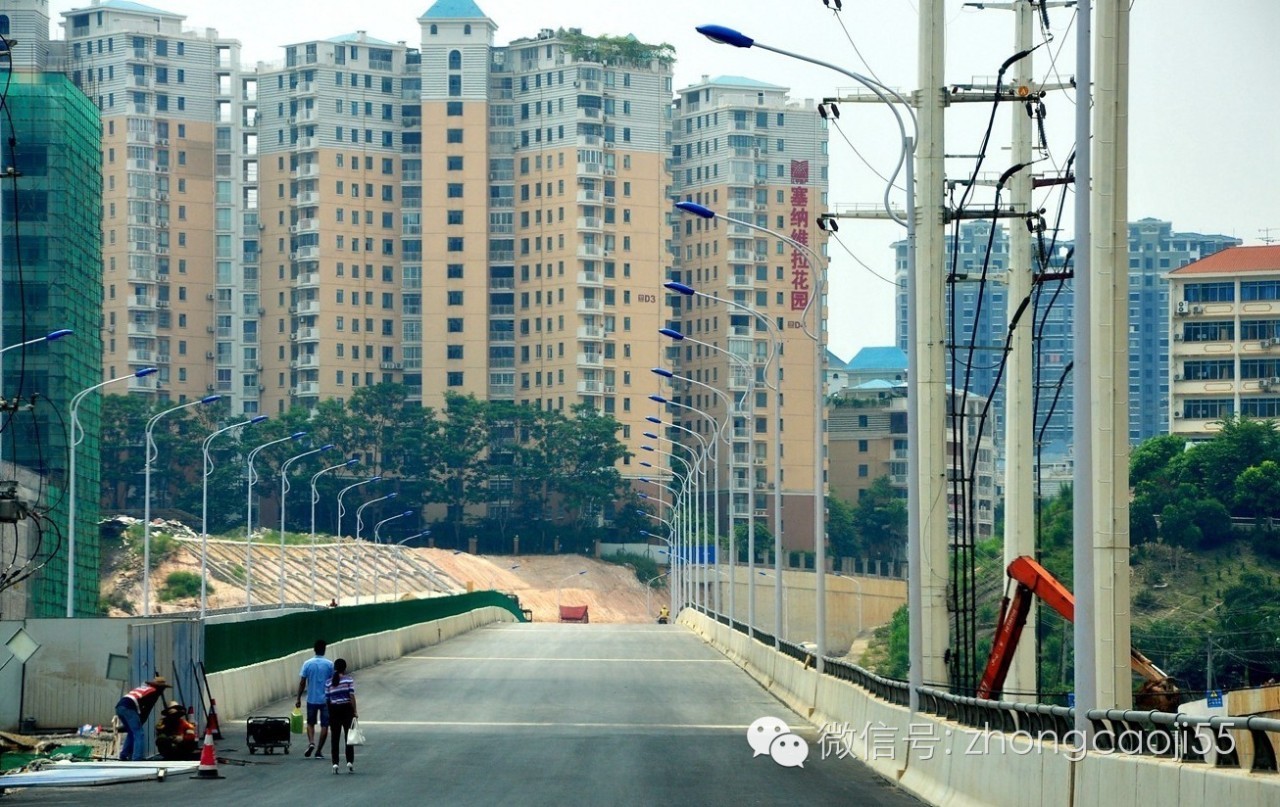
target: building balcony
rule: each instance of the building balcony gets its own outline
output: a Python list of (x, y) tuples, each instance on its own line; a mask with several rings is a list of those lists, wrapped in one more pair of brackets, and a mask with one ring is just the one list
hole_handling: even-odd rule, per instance
[(318, 300), (306, 300), (299, 302), (290, 308), (290, 313), (299, 316), (306, 316), (319, 314), (320, 310), (320, 305)]
[(320, 177), (320, 168), (318, 164), (314, 163), (305, 163), (297, 166), (291, 172), (291, 177), (298, 180), (305, 179), (314, 179)]
[(290, 226), (290, 232), (293, 234), (312, 232), (318, 232), (320, 228), (318, 219), (312, 218), (301, 219), (295, 224)]
[(497, 400), (508, 400), (514, 398), (515, 387), (514, 384), (489, 384), (489, 398)]
[(728, 212), (753, 212), (753, 202), (749, 200), (739, 199), (731, 199), (728, 204)]
[(298, 110), (295, 114), (290, 116), (289, 120), (291, 124), (298, 124), (315, 123), (318, 119), (318, 115), (314, 109)]
[(300, 95), (312, 95), (316, 93), (317, 89), (314, 81), (300, 81), (292, 88), (294, 92)]
[(489, 289), (494, 290), (510, 290), (515, 288), (515, 282), (514, 278), (490, 278), (489, 283)]
[(291, 361), (290, 365), (292, 369), (311, 369), (318, 368), (320, 364), (318, 355), (312, 353), (308, 353), (299, 356)]
[(597, 217), (579, 217), (577, 220), (577, 230), (599, 230), (603, 229), (603, 222), (601, 218)]
[(154, 361), (154, 355), (153, 351), (145, 349), (132, 349), (127, 352), (127, 361), (131, 364), (152, 364)]
[(578, 163), (576, 173), (579, 176), (599, 176), (604, 172), (600, 163)]
[(137, 377), (130, 378), (128, 385), (129, 392), (144, 393), (154, 393), (158, 388), (158, 378), (154, 375), (139, 378)]
[(729, 285), (734, 288), (750, 289), (754, 287), (755, 283), (754, 277), (742, 275), (734, 275), (729, 278)]
[(320, 276), (318, 272), (300, 273), (294, 283), (294, 288), (306, 288), (320, 285)]
[(128, 308), (132, 310), (136, 309), (149, 310), (154, 307), (155, 298), (149, 295), (133, 295), (128, 298)]
[(318, 329), (313, 327), (306, 327), (304, 328), (299, 328), (294, 335), (296, 341), (305, 342), (320, 341), (320, 333)]
[(583, 244), (578, 246), (577, 253), (577, 257), (585, 259), (598, 259), (604, 256), (604, 251), (602, 246), (591, 244)]
[(589, 271), (580, 271), (577, 275), (577, 283), (581, 286), (599, 286), (603, 284), (603, 277), (599, 272)]
[(148, 145), (154, 143), (154, 137), (152, 133), (148, 132), (128, 131), (126, 137), (127, 144), (141, 144)]
[(514, 331), (508, 330), (490, 330), (488, 333), (488, 340), (490, 344), (513, 344), (515, 340), (514, 335)]
[(305, 381), (299, 383), (292, 388), (291, 393), (294, 397), (319, 396), (319, 381)]
[(310, 245), (299, 247), (295, 252), (290, 254), (290, 260), (295, 261), (303, 261), (318, 260), (319, 256), (319, 247)]
[(492, 316), (514, 316), (515, 305), (493, 304), (489, 306), (489, 314)]
[(588, 313), (597, 314), (603, 310), (602, 300), (593, 298), (591, 299), (578, 300), (576, 310), (580, 313)]
[(576, 336), (580, 340), (599, 340), (604, 338), (605, 332), (601, 326), (587, 325), (578, 327)]
[(319, 204), (320, 196), (317, 191), (305, 191), (298, 194), (294, 200), (295, 206), (313, 206)]
[(604, 363), (602, 354), (596, 353), (579, 353), (577, 356), (577, 367), (595, 368), (602, 367)]
[(296, 150), (305, 151), (315, 149), (317, 146), (317, 140), (313, 137), (299, 137), (295, 143)]
[(591, 380), (581, 380), (577, 382), (576, 389), (579, 394), (594, 395), (598, 395), (603, 393), (604, 387), (603, 382)]
[(595, 190), (579, 189), (577, 195), (577, 202), (580, 204), (599, 204), (602, 198), (600, 192)]
[(728, 257), (729, 261), (742, 262), (755, 262), (755, 252), (748, 250), (735, 249), (730, 251)]
[(129, 282), (146, 283), (154, 283), (156, 278), (154, 271), (150, 269), (140, 268), (130, 268), (128, 275)]

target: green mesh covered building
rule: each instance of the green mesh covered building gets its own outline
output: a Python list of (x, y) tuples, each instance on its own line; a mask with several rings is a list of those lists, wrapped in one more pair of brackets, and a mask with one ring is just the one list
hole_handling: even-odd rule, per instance
[[(3, 290), (1, 346), (15, 346), (61, 329), (72, 329), (73, 335), (9, 350), (3, 354), (3, 396), (27, 406), (3, 414), (2, 457), (43, 476), (47, 486), (42, 493), (50, 508), (22, 553), (44, 565), (27, 583), (28, 617), (64, 616), (67, 607), (68, 503), (65, 494), (69, 461), (69, 405), (73, 395), (101, 381), (102, 309), (100, 128), (97, 108), (65, 75), (17, 70), (0, 78), (10, 116), (0, 120), (3, 166), (17, 173), (2, 179)], [(76, 616), (96, 613), (98, 596), (98, 446), (100, 395), (88, 395), (78, 412), (86, 434), (77, 454), (77, 533), (74, 605)], [(3, 546), (8, 563), (15, 547)]]

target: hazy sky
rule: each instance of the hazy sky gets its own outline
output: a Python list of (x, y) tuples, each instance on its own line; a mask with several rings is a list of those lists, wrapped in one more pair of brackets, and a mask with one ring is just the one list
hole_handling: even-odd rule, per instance
[[(1172, 221), (1176, 230), (1234, 234), (1249, 244), (1261, 243), (1263, 227), (1280, 240), (1280, 50), (1273, 45), (1280, 28), (1280, 3), (1270, 0), (1134, 0), (1131, 11), (1130, 220), (1149, 216)], [(791, 88), (792, 98), (823, 98), (853, 85), (845, 76), (772, 53), (717, 45), (696, 34), (694, 26), (707, 23), (730, 25), (773, 46), (803, 52), (905, 89), (916, 87), (917, 4), (912, 0), (845, 0), (839, 16), (818, 0), (633, 0), (624, 3), (587, 0), (475, 0), (498, 25), (497, 44), (536, 34), (541, 28), (578, 27), (588, 34), (633, 34), (645, 42), (667, 42), (676, 47), (675, 84), (678, 89), (709, 75), (744, 75)], [(283, 44), (366, 30), (372, 37), (415, 45), (421, 38), (416, 20), (432, 0), (377, 0), (366, 5), (334, 0), (166, 0), (150, 4), (186, 16), (188, 28), (211, 27), (242, 42), (245, 62), (281, 60)], [(833, 241), (830, 310), (831, 349), (846, 360), (862, 347), (893, 342), (893, 286), (873, 276)], [(968, 9), (955, 0), (946, 0), (947, 84), (960, 84), (991, 77), (1014, 50), (1011, 11)], [(895, 157), (899, 137), (888, 110), (878, 105), (843, 105), (840, 128), (878, 172), (887, 173)], [(832, 203), (876, 203), (885, 187), (833, 127), (830, 136)], [(839, 233), (844, 245), (879, 274), (892, 278), (891, 242), (903, 236), (902, 229), (887, 223), (845, 221)], [(1054, 40), (1034, 53), (1036, 73), (1047, 81), (1068, 81), (1075, 71), (1074, 9), (1053, 8), (1050, 13)], [(1050, 154), (1036, 169), (1050, 172), (1070, 155), (1075, 96), (1059, 91), (1046, 98)], [(991, 107), (973, 104), (952, 107), (947, 116), (947, 154), (975, 154)], [(1008, 165), (1008, 109), (998, 114), (984, 172), (1001, 173)], [(972, 161), (949, 160), (948, 178), (967, 176)], [(63, 12), (86, 4), (51, 0), (55, 27)], [(1045, 196), (1041, 205), (1056, 206), (1058, 198)]]

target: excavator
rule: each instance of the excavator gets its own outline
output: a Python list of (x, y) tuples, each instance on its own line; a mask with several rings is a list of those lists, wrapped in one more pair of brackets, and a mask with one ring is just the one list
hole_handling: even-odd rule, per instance
[[(978, 698), (993, 699), (1000, 698), (1013, 656), (1027, 619), (1033, 597), (1039, 598), (1070, 622), (1074, 621), (1074, 596), (1051, 573), (1031, 557), (1019, 556), (1007, 567), (1007, 574), (1016, 584), (1012, 598), (1006, 595), (1002, 600), (1000, 616), (989, 659), (977, 692)], [(1145, 680), (1135, 696), (1135, 707), (1139, 709), (1175, 712), (1182, 699), (1180, 690), (1172, 678), (1138, 650), (1131, 647), (1131, 669)]]

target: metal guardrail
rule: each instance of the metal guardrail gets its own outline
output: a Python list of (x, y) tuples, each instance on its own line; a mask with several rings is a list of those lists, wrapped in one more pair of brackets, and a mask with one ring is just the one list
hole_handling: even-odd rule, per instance
[[(1111, 709), (1087, 711), (1086, 716), (1092, 727), (1093, 746), (1099, 752), (1174, 759), (1193, 764), (1207, 764), (1211, 751), (1214, 768), (1239, 769), (1247, 757), (1250, 773), (1280, 773), (1280, 719), (1256, 717), (1193, 715), (1181, 713)], [(920, 711), (973, 728), (1070, 745), (1075, 734), (1075, 708), (1055, 705), (1009, 702), (961, 696), (928, 686), (920, 688)], [(843, 659), (825, 657), (823, 673), (857, 685), (879, 699), (902, 707), (910, 706), (910, 687), (906, 681), (884, 677)], [(686, 605), (706, 616), (776, 649), (812, 668), (816, 659), (808, 647), (785, 641), (775, 641), (774, 637), (702, 606)]]

